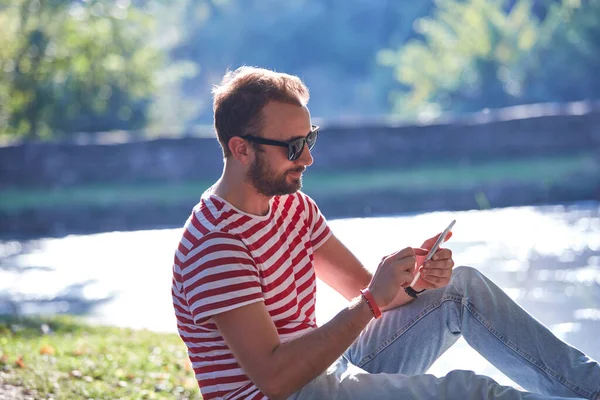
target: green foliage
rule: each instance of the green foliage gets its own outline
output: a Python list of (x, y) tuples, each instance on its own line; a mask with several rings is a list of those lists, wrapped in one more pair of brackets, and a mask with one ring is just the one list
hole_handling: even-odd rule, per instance
[(7, 2), (0, 9), (0, 99), (3, 106), (0, 110), (0, 133), (33, 138), (49, 136), (53, 134), (141, 127), (146, 123), (146, 110), (152, 98), (155, 72), (161, 65), (162, 57), (158, 50), (151, 46), (148, 39), (154, 28), (152, 18), (124, 1), (92, 1), (84, 2), (53, 0), (19, 0)]
[(138, 0), (0, 0), (0, 133), (29, 138), (64, 134), (150, 127), (159, 134), (177, 134), (198, 124), (212, 124), (211, 89), (227, 70), (244, 64), (261, 66), (300, 75), (311, 88), (311, 111), (315, 117), (350, 120), (390, 115), (411, 119), (422, 113), (461, 112), (536, 102), (594, 99), (599, 97), (600, 0), (401, 0), (382, 2), (319, 0)]
[[(214, 1), (183, 0), (177, 3), (182, 11), (179, 38), (170, 51), (172, 58), (200, 64), (203, 69), (185, 82), (183, 93), (193, 99), (197, 107), (194, 122), (211, 123), (210, 87), (219, 80), (223, 70), (244, 64), (264, 66), (300, 75), (311, 88), (311, 107), (314, 115), (330, 119), (378, 116), (394, 113), (402, 117), (412, 118), (424, 111), (438, 112), (443, 110), (457, 112), (543, 101), (560, 101), (567, 98), (553, 88), (563, 75), (581, 83), (581, 90), (573, 90), (569, 100), (587, 98), (583, 83), (594, 78), (595, 64), (565, 44), (560, 50), (550, 45), (562, 29), (574, 30), (589, 29), (587, 47), (599, 41), (592, 31), (600, 26), (600, 16), (591, 1), (563, 0), (462, 0), (367, 2), (356, 0), (345, 1), (299, 0), (284, 2), (273, 0), (240, 0)], [(552, 69), (547, 64), (571, 54), (577, 66), (564, 75), (564, 67)], [(580, 8), (587, 16), (589, 24), (579, 24), (576, 18), (566, 18)], [(554, 71), (541, 81), (540, 70)]]
[(406, 115), (412, 115), (428, 107), (434, 111), (451, 108), (458, 111), (471, 110), (478, 107), (483, 103), (490, 107), (509, 103), (512, 96), (519, 96), (523, 60), (529, 53), (539, 37), (540, 26), (532, 14), (530, 1), (519, 1), (509, 13), (504, 11), (502, 2), (482, 0), (470, 0), (463, 2), (451, 0), (438, 0), (434, 17), (418, 20), (417, 28), (424, 38), (410, 41), (398, 51), (387, 50), (379, 54), (382, 64), (395, 68), (397, 80), (411, 90), (406, 95), (401, 94), (396, 98), (395, 110)]
[(332, 119), (342, 117), (360, 117), (385, 113), (388, 109), (387, 88), (393, 81), (392, 75), (376, 63), (376, 53), (381, 47), (399, 45), (414, 35), (412, 24), (415, 19), (427, 15), (433, 7), (433, 1), (398, 0), (385, 2), (316, 0), (281, 1), (277, 0), (247, 0), (203, 1), (185, 0), (180, 42), (173, 47), (171, 54), (176, 60), (187, 60), (202, 65), (201, 73), (185, 82), (185, 93), (201, 105), (194, 121), (208, 123), (212, 121), (210, 99), (207, 95), (226, 69), (244, 64), (262, 66), (300, 75), (311, 88), (311, 108), (315, 115)]
[(442, 111), (462, 112), (479, 110), (485, 107), (500, 107), (533, 102), (577, 100), (599, 96), (597, 75), (600, 25), (597, 20), (600, 15), (599, 1), (593, 0), (582, 4), (576, 0), (566, 0), (561, 3), (548, 2), (543, 19), (537, 17), (532, 0), (516, 0), (509, 7), (507, 1), (477, 0), (436, 0), (437, 7), (433, 16), (417, 21), (416, 28), (423, 38), (413, 39), (397, 50), (385, 49), (378, 54), (379, 63), (393, 69), (402, 88), (392, 93), (393, 109), (400, 116), (411, 117), (421, 113), (435, 115)]
[(565, 2), (565, 6), (551, 16), (552, 20), (547, 23), (552, 29), (546, 36), (544, 41), (540, 42), (531, 58), (526, 84), (528, 88), (528, 101), (535, 102), (545, 101), (549, 99), (556, 101), (575, 101), (585, 99), (598, 99), (600, 91), (600, 0), (571, 0)]

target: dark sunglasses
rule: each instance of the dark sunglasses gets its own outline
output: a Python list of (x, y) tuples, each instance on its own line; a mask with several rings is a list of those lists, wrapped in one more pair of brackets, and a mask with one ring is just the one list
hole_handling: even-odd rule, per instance
[(240, 137), (259, 144), (271, 145), (283, 147), (287, 147), (288, 151), (288, 160), (293, 161), (299, 158), (303, 151), (305, 144), (308, 146), (309, 150), (313, 149), (316, 143), (319, 131), (319, 127), (312, 124), (311, 130), (307, 136), (291, 140), (287, 142), (268, 139), (250, 135), (245, 135)]

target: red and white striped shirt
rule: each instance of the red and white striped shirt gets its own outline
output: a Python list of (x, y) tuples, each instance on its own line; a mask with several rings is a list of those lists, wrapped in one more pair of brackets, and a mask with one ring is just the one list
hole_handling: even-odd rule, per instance
[(316, 283), (313, 265), (313, 252), (331, 236), (331, 231), (314, 201), (302, 192), (271, 198), (269, 213), (263, 217), (251, 215), (239, 210), (217, 196), (205, 193), (187, 221), (174, 259), (172, 293), (179, 334), (186, 345), (199, 386), (204, 399), (262, 399), (266, 398), (246, 375), (237, 362), (211, 318), (214, 315), (259, 301), (263, 301), (277, 329), (281, 342), (285, 342), (316, 328), (315, 311)]

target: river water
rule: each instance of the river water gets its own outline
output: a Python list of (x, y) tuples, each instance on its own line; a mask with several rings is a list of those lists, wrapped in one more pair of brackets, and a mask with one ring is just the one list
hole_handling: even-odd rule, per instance
[[(600, 220), (600, 203), (577, 203), (579, 204), (538, 207), (518, 207), (480, 211), (442, 212), (374, 218), (330, 220), (330, 225), (334, 232), (358, 257), (370, 269), (375, 268), (383, 256), (407, 246), (419, 246), (423, 240), (439, 232), (453, 219), (457, 219), (452, 238), (445, 246), (452, 249), (456, 265), (470, 265), (479, 269), (501, 286), (511, 297), (560, 337), (596, 359), (600, 359)], [(179, 236), (179, 229), (159, 229), (143, 231), (102, 233), (89, 235), (74, 235), (56, 239), (44, 238), (18, 242), (0, 240), (0, 314), (67, 313), (83, 315), (92, 322), (169, 332), (176, 331), (170, 296), (172, 255)], [(492, 376), (501, 383), (512, 383), (461, 340), (435, 363), (430, 372), (439, 376), (453, 369), (466, 369)], [(319, 281), (318, 288), (317, 320), (322, 323), (332, 317), (346, 303), (341, 297)]]

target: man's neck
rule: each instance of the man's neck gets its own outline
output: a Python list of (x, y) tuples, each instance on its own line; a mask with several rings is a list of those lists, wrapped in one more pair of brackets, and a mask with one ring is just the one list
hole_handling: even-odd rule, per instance
[(260, 216), (264, 216), (268, 214), (270, 205), (269, 206), (270, 197), (265, 196), (257, 192), (255, 188), (248, 182), (244, 179), (242, 175), (230, 170), (225, 166), (223, 173), (219, 180), (215, 183), (211, 189), (212, 193), (220, 197), (228, 202), (236, 208), (249, 214)]

